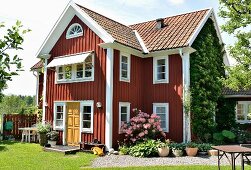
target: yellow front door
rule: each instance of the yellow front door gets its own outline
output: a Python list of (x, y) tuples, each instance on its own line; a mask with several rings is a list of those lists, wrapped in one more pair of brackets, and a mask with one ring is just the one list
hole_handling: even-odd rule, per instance
[(78, 102), (69, 102), (71, 103), (67, 103), (67, 119), (66, 123), (67, 131), (67, 144), (70, 145), (74, 146), (79, 144), (80, 140), (80, 103)]

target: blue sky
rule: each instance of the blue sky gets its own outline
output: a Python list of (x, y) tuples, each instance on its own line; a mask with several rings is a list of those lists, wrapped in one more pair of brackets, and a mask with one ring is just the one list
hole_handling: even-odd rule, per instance
[[(62, 12), (70, 0), (22, 0), (24, 1), (16, 0), (9, 0), (7, 1), (1, 1), (0, 12), (0, 22), (5, 22), (6, 26), (10, 26), (14, 24), (17, 19), (22, 21), (23, 25), (27, 28), (33, 30), (25, 36), (25, 41), (23, 45), (24, 50), (17, 53), (23, 59), (24, 71), (20, 75), (13, 78), (13, 81), (8, 83), (8, 89), (3, 92), (7, 94), (36, 95), (36, 80), (33, 74), (28, 69), (37, 62), (35, 55), (47, 35)], [(75, 0), (74, 2), (81, 4), (81, 5), (100, 13), (110, 18), (127, 25), (145, 21), (192, 11), (213, 7), (217, 15), (219, 6), (218, 0)], [(233, 39), (224, 33), (223, 35), (223, 41), (227, 44), (233, 44)], [(218, 17), (217, 18), (219, 25), (222, 25), (224, 21)], [(0, 31), (0, 36), (3, 35)]]

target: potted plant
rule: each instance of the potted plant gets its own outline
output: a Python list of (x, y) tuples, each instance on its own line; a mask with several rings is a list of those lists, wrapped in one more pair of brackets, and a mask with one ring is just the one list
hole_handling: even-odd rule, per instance
[(208, 150), (212, 149), (211, 148), (211, 144), (205, 143), (200, 143), (202, 144), (198, 144), (198, 148), (199, 150), (198, 151), (199, 155), (207, 155), (208, 154)]
[(169, 145), (170, 144), (169, 140), (164, 141), (166, 142), (157, 141), (157, 146), (158, 154), (160, 157), (164, 157), (168, 156), (169, 152), (170, 152)]
[(188, 156), (196, 156), (198, 151), (198, 147), (196, 143), (192, 142), (190, 142), (186, 144), (186, 149), (185, 149)]
[(50, 144), (52, 146), (56, 146), (57, 141), (59, 137), (59, 132), (55, 131), (51, 131), (46, 134), (48, 140), (48, 144)]
[(172, 149), (172, 154), (173, 152), (174, 156), (179, 157), (183, 156), (183, 151), (185, 148), (185, 147), (183, 143), (171, 143), (170, 146)]
[(46, 133), (47, 133), (49, 132), (51, 128), (51, 124), (50, 124), (46, 122), (45, 123), (39, 122), (37, 125), (37, 131), (39, 134), (39, 141), (41, 146), (44, 146), (47, 142)]

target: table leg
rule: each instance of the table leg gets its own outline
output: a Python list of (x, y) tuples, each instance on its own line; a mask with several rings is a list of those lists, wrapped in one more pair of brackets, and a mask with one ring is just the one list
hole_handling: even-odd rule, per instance
[(232, 166), (232, 170), (235, 170), (235, 154), (233, 153), (231, 153), (231, 158)]
[(244, 166), (243, 153), (241, 153), (241, 170), (244, 170)]
[(29, 129), (28, 132), (28, 140), (30, 144), (30, 136), (31, 134)]
[(26, 129), (25, 131), (25, 135), (26, 133), (25, 138), (25, 142), (28, 142), (28, 133)]
[(220, 170), (220, 153), (218, 149), (218, 170)]

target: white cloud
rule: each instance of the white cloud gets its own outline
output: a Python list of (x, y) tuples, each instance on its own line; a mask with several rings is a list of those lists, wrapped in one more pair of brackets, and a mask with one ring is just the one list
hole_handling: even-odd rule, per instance
[(166, 0), (173, 5), (180, 5), (185, 3), (185, 0)]

